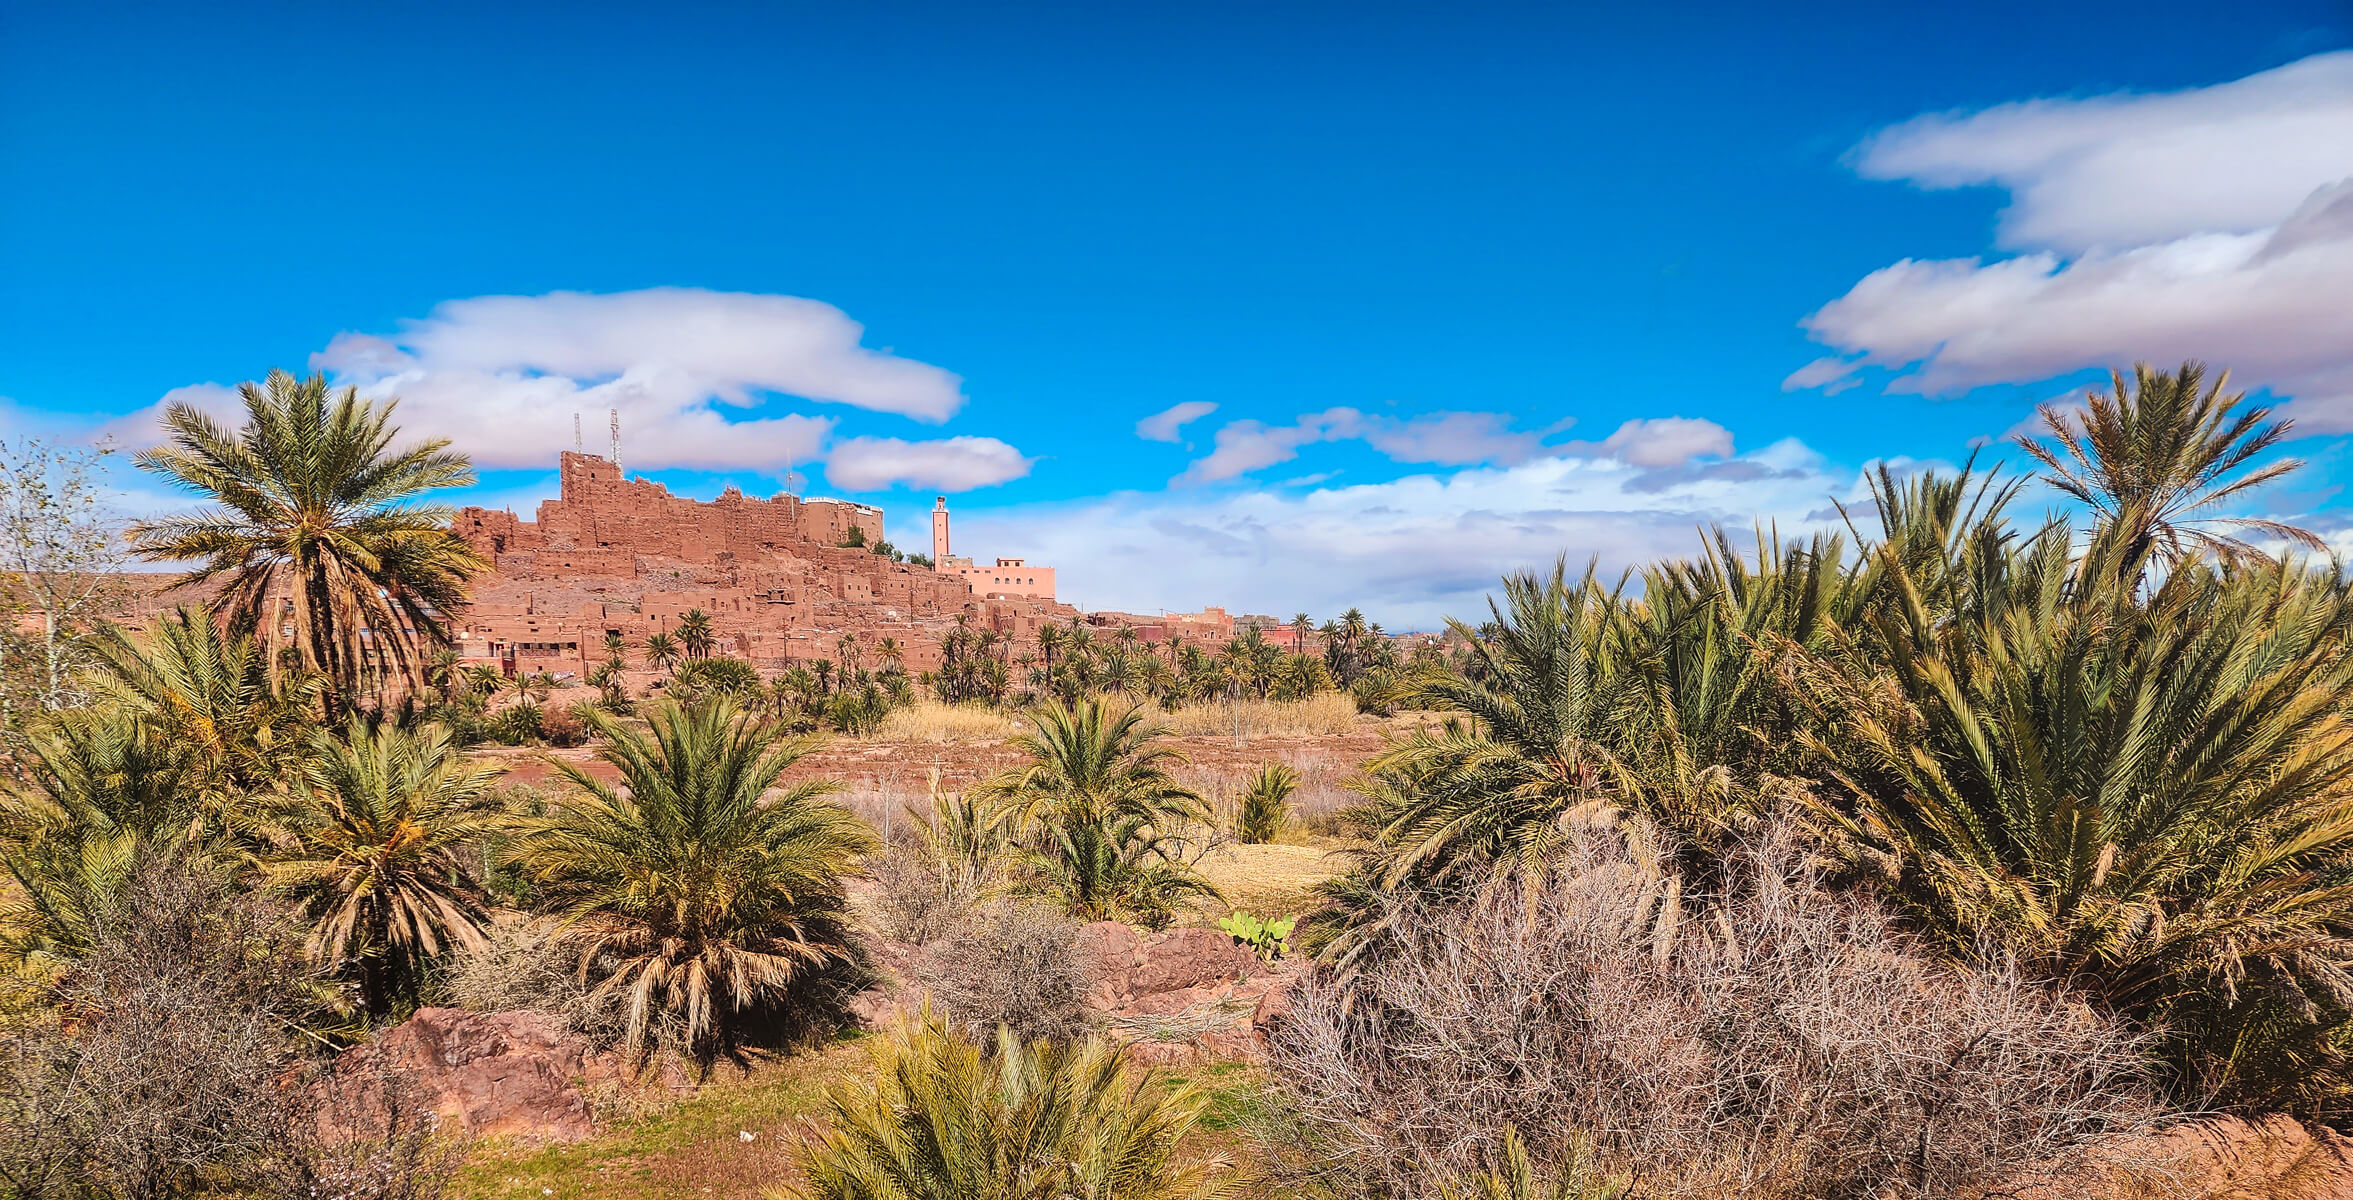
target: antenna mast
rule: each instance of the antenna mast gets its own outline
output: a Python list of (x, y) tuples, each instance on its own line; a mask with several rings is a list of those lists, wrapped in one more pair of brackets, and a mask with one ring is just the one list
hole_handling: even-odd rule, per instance
[(609, 409), (610, 423), (611, 456), (617, 475), (621, 473), (621, 435), (617, 407)]
[(576, 410), (575, 415), (575, 453), (584, 453), (581, 414)]

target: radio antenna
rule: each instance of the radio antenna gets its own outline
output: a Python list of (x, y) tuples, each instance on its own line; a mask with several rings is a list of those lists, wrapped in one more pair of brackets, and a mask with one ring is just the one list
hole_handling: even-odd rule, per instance
[(610, 422), (611, 456), (617, 475), (621, 474), (621, 427), (616, 407), (609, 410)]

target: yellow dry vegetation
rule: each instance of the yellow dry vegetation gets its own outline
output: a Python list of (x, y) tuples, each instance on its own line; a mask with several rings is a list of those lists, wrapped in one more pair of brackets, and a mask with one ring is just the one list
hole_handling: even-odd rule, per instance
[(1232, 736), (1238, 727), (1242, 736), (1308, 736), (1345, 734), (1356, 731), (1363, 722), (1350, 695), (1327, 691), (1305, 699), (1290, 701), (1244, 699), (1235, 703), (1189, 704), (1163, 718), (1178, 736)]
[(867, 740), (890, 742), (948, 743), (953, 742), (999, 742), (1011, 737), (1017, 732), (1014, 713), (973, 705), (949, 704), (924, 699), (911, 707), (894, 710)]
[(1197, 908), (1207, 922), (1239, 909), (1263, 917), (1300, 916), (1316, 906), (1312, 888), (1343, 870), (1346, 862), (1328, 847), (1302, 844), (1226, 845), (1212, 850), (1196, 865), (1221, 892), (1224, 900), (1204, 899)]
[[(1154, 712), (1154, 718), (1178, 736), (1197, 737), (1232, 736), (1238, 728), (1243, 737), (1343, 735), (1380, 722), (1358, 715), (1353, 700), (1344, 693), (1328, 692), (1297, 701), (1246, 700), (1186, 705), (1174, 712)], [(1027, 724), (1018, 711), (926, 700), (892, 712), (867, 740), (885, 742), (946, 743), (1002, 741), (1019, 733)]]

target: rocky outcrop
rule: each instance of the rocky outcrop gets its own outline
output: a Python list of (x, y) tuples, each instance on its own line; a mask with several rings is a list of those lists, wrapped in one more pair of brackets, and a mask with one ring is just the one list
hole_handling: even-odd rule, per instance
[(1256, 955), (1219, 930), (1190, 928), (1148, 935), (1120, 922), (1096, 922), (1083, 926), (1078, 935), (1078, 950), (1089, 984), (1089, 1007), (1114, 1012), (1146, 998), (1239, 979), (1262, 971), (1262, 965)]
[(428, 1007), (371, 1042), (347, 1052), (336, 1065), (336, 1076), (363, 1089), (381, 1086), (380, 1080), (396, 1080), (411, 1102), (429, 1107), (470, 1136), (576, 1142), (591, 1135), (594, 1121), (583, 1085), (624, 1074), (616, 1062), (599, 1054), (553, 1015), (527, 1011), (486, 1013)]

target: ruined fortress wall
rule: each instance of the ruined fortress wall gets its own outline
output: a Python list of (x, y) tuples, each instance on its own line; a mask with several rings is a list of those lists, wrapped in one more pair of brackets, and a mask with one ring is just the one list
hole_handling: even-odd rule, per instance
[(460, 646), (469, 658), (510, 663), (517, 669), (583, 674), (602, 658), (607, 633), (622, 635), (635, 665), (645, 637), (674, 629), (690, 608), (710, 614), (721, 651), (770, 666), (834, 655), (841, 634), (852, 634), (869, 650), (886, 635), (902, 643), (908, 670), (937, 666), (939, 637), (959, 618), (1027, 641), (1048, 620), (1069, 619), (1071, 611), (1046, 599), (981, 597), (963, 576), (907, 566), (840, 542), (856, 527), (870, 545), (882, 539), (882, 512), (874, 507), (829, 499), (751, 498), (731, 489), (712, 503), (673, 496), (657, 482), (628, 479), (602, 457), (569, 453), (561, 457), (559, 497), (540, 504), (536, 521), (477, 507), (460, 510), (452, 527), (496, 566), (473, 587), (474, 602), (462, 619)]

